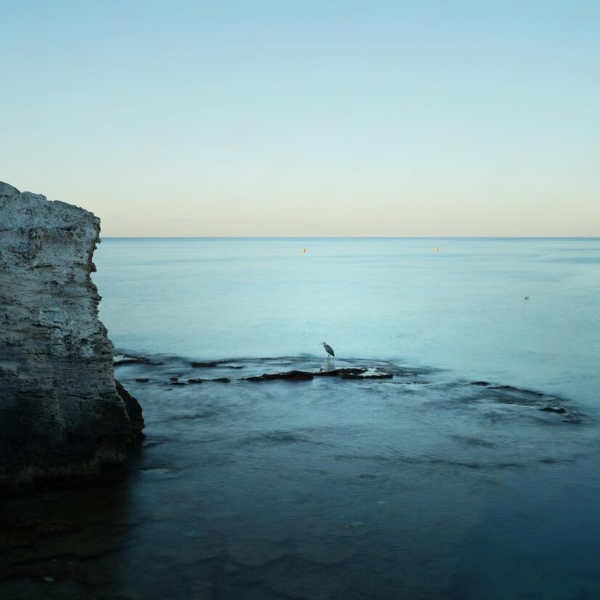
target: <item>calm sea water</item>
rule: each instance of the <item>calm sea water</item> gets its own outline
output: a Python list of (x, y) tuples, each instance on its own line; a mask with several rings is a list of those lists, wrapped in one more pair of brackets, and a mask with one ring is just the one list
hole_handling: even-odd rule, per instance
[(94, 276), (103, 298), (100, 315), (117, 347), (140, 353), (167, 353), (200, 358), (213, 358), (322, 355), (319, 343), (325, 339), (342, 358), (378, 358), (454, 370), (459, 375), (477, 379), (492, 379), (569, 396), (596, 407), (600, 397), (600, 239), (130, 239), (105, 239), (96, 252), (98, 273)]
[[(396, 239), (104, 240), (96, 254), (102, 318), (118, 351), (146, 356), (161, 364), (117, 366), (116, 375), (143, 405), (147, 438), (122, 479), (86, 488), (43, 492), (2, 502), (0, 513), (0, 596), (9, 598), (190, 599), (422, 600), (591, 599), (600, 598), (600, 414), (600, 240)], [(337, 367), (368, 367), (394, 374), (393, 379), (361, 381), (319, 376), (309, 381), (247, 381), (248, 376), (299, 369), (315, 373)], [(329, 361), (318, 344), (325, 339), (337, 352)], [(216, 361), (213, 366), (193, 367), (192, 361)]]

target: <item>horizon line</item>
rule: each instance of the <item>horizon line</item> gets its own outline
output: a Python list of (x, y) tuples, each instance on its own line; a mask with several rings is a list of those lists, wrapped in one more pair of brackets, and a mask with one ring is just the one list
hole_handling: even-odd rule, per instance
[(444, 236), (100, 236), (100, 240), (117, 239), (186, 239), (190, 240), (195, 239), (280, 239), (369, 239), (371, 240), (376, 239), (541, 239), (570, 239), (593, 240), (600, 240), (600, 236), (508, 236), (449, 236)]

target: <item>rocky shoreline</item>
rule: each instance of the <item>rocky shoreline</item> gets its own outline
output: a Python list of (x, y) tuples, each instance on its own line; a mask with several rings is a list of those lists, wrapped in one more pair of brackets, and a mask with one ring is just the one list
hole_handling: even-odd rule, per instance
[(95, 476), (104, 468), (122, 465), (129, 450), (141, 441), (144, 424), (139, 403), (113, 378), (113, 347), (107, 336), (107, 331), (98, 318), (99, 293), (90, 276), (95, 269), (92, 261), (94, 249), (99, 242), (100, 220), (88, 211), (59, 201), (48, 201), (45, 196), (21, 191), (5, 183), (0, 183), (0, 395), (0, 490), (6, 492), (37, 484)]

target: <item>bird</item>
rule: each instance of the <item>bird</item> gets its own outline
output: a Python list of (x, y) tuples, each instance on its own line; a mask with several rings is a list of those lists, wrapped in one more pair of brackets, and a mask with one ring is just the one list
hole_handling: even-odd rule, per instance
[(322, 342), (321, 344), (326, 352), (327, 352), (327, 354), (335, 357), (335, 354), (333, 348), (325, 342)]

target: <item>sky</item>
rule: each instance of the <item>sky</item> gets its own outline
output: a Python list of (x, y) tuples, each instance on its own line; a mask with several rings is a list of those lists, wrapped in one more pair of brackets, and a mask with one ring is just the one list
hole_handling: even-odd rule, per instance
[(235, 0), (89, 0), (0, 0), (0, 179), (16, 187), (82, 206), (102, 218), (102, 236), (600, 236), (600, 2), (596, 0)]

